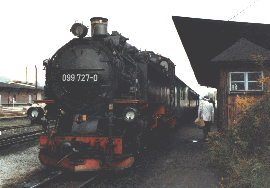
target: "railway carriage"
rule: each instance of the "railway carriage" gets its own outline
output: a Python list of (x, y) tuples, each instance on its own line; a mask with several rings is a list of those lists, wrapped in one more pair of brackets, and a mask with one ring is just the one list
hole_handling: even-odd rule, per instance
[[(133, 164), (135, 154), (140, 152), (152, 138), (153, 133), (175, 127), (177, 118), (187, 116), (191, 108), (197, 108), (199, 96), (175, 76), (175, 65), (170, 59), (149, 51), (140, 51), (125, 41), (129, 40), (117, 32), (107, 33), (107, 18), (95, 17), (91, 19), (91, 37), (85, 37), (88, 29), (83, 24), (75, 23), (70, 30), (76, 37), (62, 47), (48, 60), (44, 61), (46, 72), (45, 100), (34, 102), (41, 103), (46, 103), (46, 133), (40, 137), (40, 161), (44, 164), (77, 171), (90, 171), (106, 169), (120, 169), (127, 168)], [(41, 118), (36, 113), (35, 117)], [(33, 116), (32, 120), (37, 121)]]

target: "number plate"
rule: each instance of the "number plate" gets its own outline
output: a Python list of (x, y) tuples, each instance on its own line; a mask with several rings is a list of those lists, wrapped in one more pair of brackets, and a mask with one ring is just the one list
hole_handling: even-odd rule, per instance
[(71, 73), (73, 74), (65, 73), (63, 74), (62, 75), (62, 81), (65, 82), (97, 82), (98, 80), (98, 75), (96, 74), (83, 74), (85, 73), (81, 74), (79, 74)]

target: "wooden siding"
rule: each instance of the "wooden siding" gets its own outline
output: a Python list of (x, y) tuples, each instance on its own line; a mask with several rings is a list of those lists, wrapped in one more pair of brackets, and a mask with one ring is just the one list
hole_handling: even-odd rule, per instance
[(217, 117), (218, 129), (227, 129), (228, 110), (227, 94), (228, 93), (227, 88), (228, 88), (227, 85), (228, 76), (226, 71), (222, 70), (220, 70), (219, 73), (219, 77), (220, 83), (218, 88), (217, 89), (217, 101), (218, 105), (217, 110)]
[[(232, 128), (233, 123), (238, 117), (238, 112), (236, 106), (236, 99), (244, 95), (253, 96), (259, 98), (263, 95), (263, 92), (258, 91), (244, 92), (230, 92), (229, 87), (230, 87), (229, 74), (231, 72), (246, 72), (261, 71), (261, 69), (256, 66), (247, 66), (243, 67), (225, 68), (219, 70), (219, 82), (217, 90), (217, 114), (218, 128), (219, 130), (224, 129), (228, 129)], [(270, 69), (268, 68), (263, 71), (263, 75), (268, 76), (270, 75)]]

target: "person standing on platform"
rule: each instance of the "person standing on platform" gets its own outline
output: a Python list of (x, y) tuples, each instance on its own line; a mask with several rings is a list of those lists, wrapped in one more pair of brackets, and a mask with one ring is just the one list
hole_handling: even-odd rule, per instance
[(214, 105), (216, 105), (214, 100), (212, 99), (214, 98), (210, 98), (210, 100), (208, 102), (213, 104), (214, 112), (214, 117), (213, 115), (214, 118), (212, 119), (216, 119), (216, 106)]
[(214, 119), (214, 109), (213, 104), (208, 102), (209, 98), (208, 96), (204, 96), (204, 100), (200, 103), (198, 110), (198, 117), (200, 117), (204, 120), (205, 124), (205, 125), (204, 129), (203, 127), (204, 139), (207, 139), (208, 133), (210, 132), (210, 128)]

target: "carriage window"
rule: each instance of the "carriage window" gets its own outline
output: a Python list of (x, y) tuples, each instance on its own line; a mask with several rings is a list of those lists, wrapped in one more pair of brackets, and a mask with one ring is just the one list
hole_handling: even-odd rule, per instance
[(181, 100), (184, 100), (184, 96), (185, 97), (183, 88), (181, 88)]
[(190, 99), (188, 99), (189, 93), (189, 88), (187, 86), (185, 89), (185, 98), (183, 99), (188, 100)]
[(261, 77), (259, 76), (263, 76), (263, 72), (262, 71), (260, 72), (230, 72), (230, 91), (261, 91), (263, 90), (262, 85), (259, 85), (258, 80)]
[(182, 88), (178, 88), (177, 90), (178, 96), (177, 94), (177, 99), (178, 103), (177, 101), (177, 107), (180, 107), (180, 89)]
[(177, 95), (178, 97), (177, 87), (175, 85), (175, 92), (174, 96), (175, 100), (175, 107), (177, 108), (178, 99)]

